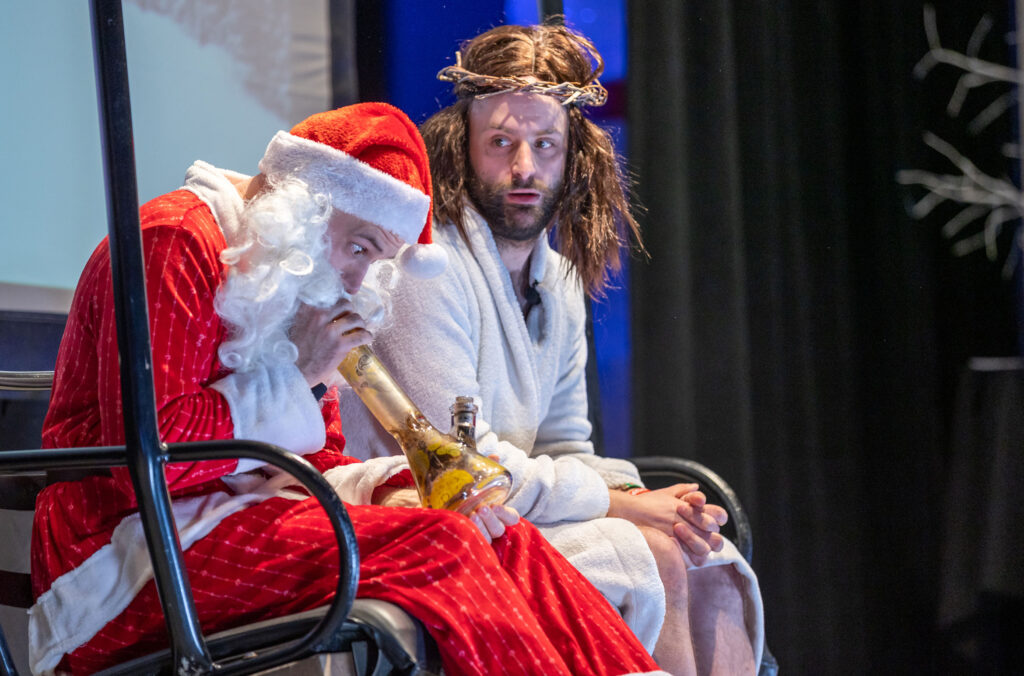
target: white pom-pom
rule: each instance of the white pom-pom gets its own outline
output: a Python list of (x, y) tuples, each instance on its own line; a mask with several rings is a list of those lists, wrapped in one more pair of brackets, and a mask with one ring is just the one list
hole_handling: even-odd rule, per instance
[(438, 275), (447, 267), (448, 257), (444, 248), (437, 244), (415, 244), (405, 247), (399, 255), (399, 264), (403, 271), (419, 279), (428, 279)]

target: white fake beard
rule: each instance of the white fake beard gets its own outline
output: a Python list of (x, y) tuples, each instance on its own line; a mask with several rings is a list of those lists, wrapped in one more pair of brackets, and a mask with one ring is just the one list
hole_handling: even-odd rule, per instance
[[(302, 180), (289, 178), (273, 182), (270, 190), (252, 200), (245, 206), (238, 235), (221, 254), (221, 259), (228, 267), (225, 281), (217, 291), (214, 308), (230, 329), (228, 339), (217, 349), (221, 364), (236, 372), (250, 371), (257, 366), (295, 362), (299, 352), (287, 333), (300, 303), (326, 309), (347, 296), (340, 275), (329, 262), (330, 245), (327, 227), (332, 206), (328, 195), (315, 192)], [(368, 308), (374, 306), (372, 290), (363, 304)]]

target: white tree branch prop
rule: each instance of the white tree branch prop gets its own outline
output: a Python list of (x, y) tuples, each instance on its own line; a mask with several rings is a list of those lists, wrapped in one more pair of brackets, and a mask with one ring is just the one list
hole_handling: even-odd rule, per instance
[[(940, 205), (951, 202), (962, 206), (942, 229), (943, 235), (955, 241), (952, 248), (955, 255), (964, 255), (983, 249), (990, 260), (998, 259), (998, 238), (1005, 224), (1024, 217), (1024, 193), (1011, 180), (989, 176), (952, 145), (930, 132), (925, 132), (923, 142), (948, 160), (959, 173), (942, 174), (920, 170), (905, 170), (897, 173), (897, 181), (904, 185), (916, 185), (925, 189), (925, 195), (911, 207), (911, 215), (921, 220)], [(922, 80), (935, 67), (943, 64), (962, 71), (947, 105), (947, 113), (952, 117), (958, 117), (968, 96), (972, 91), (989, 84), (998, 83), (1011, 84), (1014, 89), (995, 98), (968, 124), (968, 131), (975, 136), (1018, 103), (1017, 96), (1024, 74), (1018, 69), (980, 59), (978, 54), (993, 25), (992, 17), (984, 16), (975, 28), (965, 50), (961, 52), (943, 47), (939, 35), (934, 7), (927, 4), (924, 8), (924, 24), (929, 50), (914, 68), (914, 74)], [(1016, 140), (999, 149), (1007, 157), (1020, 158), (1020, 142)], [(963, 237), (964, 228), (977, 221), (983, 221), (983, 231)], [(1008, 257), (1003, 272), (1010, 275), (1016, 262), (1015, 257)], [(1018, 234), (1024, 246), (1024, 228), (1018, 228)]]
[(976, 28), (965, 52), (959, 52), (942, 47), (938, 32), (934, 7), (930, 5), (924, 5), (924, 21), (929, 50), (914, 68), (914, 75), (922, 80), (936, 65), (942, 64), (949, 65), (963, 72), (946, 109), (951, 115), (956, 118), (969, 91), (987, 84), (999, 82), (1018, 85), (1020, 81), (1020, 72), (1014, 68), (980, 59), (976, 56), (980, 47), (992, 24), (991, 17), (984, 16)]

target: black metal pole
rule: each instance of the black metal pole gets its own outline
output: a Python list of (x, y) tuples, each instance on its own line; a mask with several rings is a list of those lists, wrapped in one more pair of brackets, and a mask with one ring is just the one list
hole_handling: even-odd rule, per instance
[(537, 0), (538, 7), (539, 23), (544, 23), (550, 17), (558, 15), (564, 15), (564, 4), (563, 0)]
[(2, 630), (0, 630), (0, 673), (8, 675), (17, 676), (19, 673), (15, 664), (13, 656), (9, 648)]
[(173, 519), (170, 500), (164, 476), (165, 450), (160, 441), (156, 414), (153, 373), (138, 206), (129, 90), (121, 0), (93, 0), (91, 7), (102, 147), (107, 195), (109, 239), (121, 374), (124, 431), (130, 469), (154, 569), (154, 577), (169, 631), (175, 666), (184, 673), (199, 673), (212, 670), (212, 662), (201, 635)]

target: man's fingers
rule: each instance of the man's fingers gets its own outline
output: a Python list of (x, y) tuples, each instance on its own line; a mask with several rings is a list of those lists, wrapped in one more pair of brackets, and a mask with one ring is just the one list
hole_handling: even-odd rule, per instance
[(490, 506), (484, 506), (476, 511), (476, 515), (479, 516), (481, 522), (487, 530), (491, 539), (500, 537), (504, 534), (505, 528), (505, 524), (498, 517)]
[(478, 513), (475, 513), (469, 518), (480, 531), (484, 537), (487, 542), (490, 543), (492, 539), (490, 534), (482, 519)]
[(342, 349), (345, 349), (345, 352), (353, 347), (371, 342), (374, 336), (367, 330), (361, 327), (355, 328), (343, 331), (339, 337), (339, 345), (343, 344)]
[(506, 527), (516, 524), (520, 518), (517, 511), (503, 505), (486, 505), (476, 510), (470, 518), (473, 523), (479, 528), (485, 539), (489, 542), (504, 535)]
[(677, 506), (677, 515), (693, 526), (703, 531), (716, 532), (720, 531), (720, 526), (716, 518), (712, 515), (703, 510), (698, 510), (687, 504), (682, 504)]
[(339, 329), (344, 333), (357, 329), (365, 329), (365, 322), (359, 313), (345, 312), (332, 318), (329, 323), (335, 330)]
[(728, 521), (728, 513), (724, 508), (717, 505), (708, 505), (703, 509), (704, 513), (712, 516), (718, 524), (720, 526), (724, 526)]
[(703, 507), (706, 503), (706, 498), (705, 494), (696, 489), (683, 495), (681, 499), (690, 504), (696, 507)]
[(330, 319), (331, 322), (338, 322), (347, 320), (354, 321), (363, 322), (363, 319), (361, 315), (347, 308), (332, 315)]
[(702, 492), (696, 491), (687, 494), (682, 497), (683, 501), (711, 516), (716, 521), (719, 526), (724, 526), (728, 520), (728, 514), (725, 509), (718, 505), (712, 504), (707, 504), (705, 495)]
[(671, 489), (675, 497), (682, 499), (686, 495), (697, 491), (699, 487), (697, 483), (684, 483), (680, 484), (672, 485)]
[(519, 513), (513, 508), (502, 505), (492, 505), (491, 508), (499, 520), (507, 526), (515, 525), (520, 519)]
[(699, 537), (691, 528), (684, 524), (676, 523), (673, 528), (673, 533), (690, 555), (695, 559), (701, 557), (706, 557), (712, 550), (710, 544)]
[(689, 561), (691, 565), (696, 566), (701, 566), (707, 561), (708, 557), (706, 556), (693, 556), (688, 552), (684, 552), (684, 557)]
[(719, 552), (723, 549), (725, 540), (719, 533), (695, 530), (682, 523), (677, 523), (673, 528), (673, 533), (694, 560), (701, 557), (705, 558), (712, 552)]

